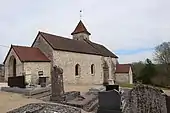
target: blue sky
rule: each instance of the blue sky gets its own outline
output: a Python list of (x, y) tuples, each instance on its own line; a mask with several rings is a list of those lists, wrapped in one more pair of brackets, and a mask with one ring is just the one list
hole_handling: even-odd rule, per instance
[(154, 51), (154, 48), (140, 48), (136, 49), (127, 49), (115, 50), (115, 53), (119, 55), (132, 55), (144, 52), (148, 51), (151, 52), (149, 51)]
[[(43, 31), (70, 38), (72, 38), (70, 34), (74, 29), (80, 19), (79, 14), (80, 8), (83, 12), (82, 20), (91, 34), (90, 40), (104, 45), (119, 56), (119, 61), (122, 63), (128, 63), (136, 61), (144, 60), (147, 58), (152, 58), (154, 49), (153, 48), (157, 45), (165, 41), (169, 41), (170, 39), (170, 1), (168, 0), (47, 0), (31, 0), (27, 1), (23, 0), (4, 0), (6, 1), (0, 0), (1, 4), (0, 5), (0, 45), (5, 45), (10, 46), (11, 44), (24, 45), (30, 46), (37, 35), (38, 31)], [(3, 47), (0, 46), (0, 62), (3, 62), (5, 56), (9, 48)]]

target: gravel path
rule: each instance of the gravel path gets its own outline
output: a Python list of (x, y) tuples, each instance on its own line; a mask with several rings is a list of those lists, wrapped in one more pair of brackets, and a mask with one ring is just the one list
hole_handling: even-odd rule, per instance
[(6, 113), (28, 113), (26, 112), (33, 113), (81, 113), (81, 110), (80, 109), (69, 106), (59, 104), (55, 104), (41, 103), (32, 103), (34, 104), (29, 104), (19, 108), (11, 111)]

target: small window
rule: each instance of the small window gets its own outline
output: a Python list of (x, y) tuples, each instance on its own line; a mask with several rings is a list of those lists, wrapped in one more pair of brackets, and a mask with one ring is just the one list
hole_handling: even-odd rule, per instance
[(76, 64), (75, 69), (75, 76), (79, 76), (80, 74), (80, 65), (78, 64)]
[(43, 76), (43, 71), (38, 71), (38, 75), (41, 76)]
[(93, 63), (91, 66), (91, 74), (95, 75), (94, 74), (95, 68)]

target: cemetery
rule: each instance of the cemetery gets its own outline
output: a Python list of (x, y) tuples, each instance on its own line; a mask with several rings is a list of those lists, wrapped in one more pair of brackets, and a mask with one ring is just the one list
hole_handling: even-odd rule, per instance
[(60, 67), (56, 66), (54, 66), (52, 72), (52, 78), (51, 76), (52, 83), (49, 85), (36, 87), (34, 86), (26, 86), (25, 88), (13, 87), (2, 87), (2, 91), (18, 93), (22, 94), (29, 98), (35, 98), (43, 101), (45, 103), (31, 103), (15, 109), (8, 111), (8, 113), (89, 113), (143, 113), (169, 113), (169, 109), (170, 99), (163, 91), (155, 87), (142, 84), (137, 84), (131, 89), (123, 89), (118, 85), (113, 85), (109, 84), (104, 86), (100, 86), (91, 88), (86, 92), (75, 91), (71, 91), (65, 92), (64, 88), (63, 77), (63, 71)]

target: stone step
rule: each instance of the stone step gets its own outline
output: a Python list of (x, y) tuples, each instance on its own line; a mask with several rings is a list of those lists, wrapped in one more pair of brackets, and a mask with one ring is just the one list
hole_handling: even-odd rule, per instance
[(88, 112), (89, 112), (93, 111), (97, 106), (98, 108), (98, 99), (93, 100), (95, 99), (91, 100), (88, 104), (84, 105), (83, 109)]
[(51, 91), (47, 91), (49, 92), (42, 92), (38, 94), (32, 95), (32, 98), (40, 99), (44, 97), (50, 96), (51, 95)]
[(50, 101), (50, 99), (51, 93), (50, 95), (39, 98), (41, 100), (46, 101)]
[(89, 108), (88, 112), (94, 111), (94, 110), (98, 108), (98, 100), (99, 99), (95, 100), (91, 106)]

